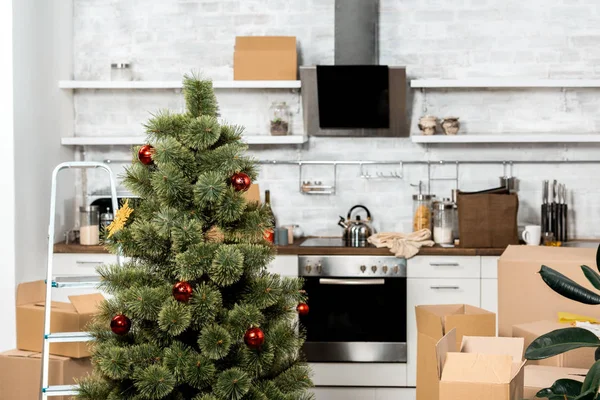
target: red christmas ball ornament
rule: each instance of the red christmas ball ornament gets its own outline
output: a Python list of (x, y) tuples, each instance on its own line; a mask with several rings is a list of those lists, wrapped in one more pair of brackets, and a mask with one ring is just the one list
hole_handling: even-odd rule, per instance
[(244, 192), (248, 190), (252, 183), (250, 177), (246, 174), (242, 172), (241, 172), (234, 174), (231, 178), (231, 183), (235, 190), (238, 191), (244, 191)]
[(253, 349), (258, 349), (263, 345), (265, 338), (263, 331), (257, 327), (252, 327), (247, 330), (244, 336), (244, 341), (247, 346)]
[(299, 303), (296, 309), (298, 313), (300, 316), (304, 316), (308, 314), (309, 312), (309, 306), (305, 303)]
[(185, 281), (180, 281), (175, 284), (172, 289), (172, 293), (175, 299), (180, 302), (187, 303), (191, 297), (193, 292), (192, 285)]
[(138, 158), (141, 163), (145, 165), (150, 165), (153, 163), (152, 156), (154, 154), (154, 150), (153, 146), (149, 145), (144, 145), (139, 149), (138, 154)]
[(130, 331), (131, 325), (131, 320), (125, 315), (120, 314), (113, 317), (111, 321), (110, 325), (112, 332), (116, 334), (121, 336), (126, 334)]

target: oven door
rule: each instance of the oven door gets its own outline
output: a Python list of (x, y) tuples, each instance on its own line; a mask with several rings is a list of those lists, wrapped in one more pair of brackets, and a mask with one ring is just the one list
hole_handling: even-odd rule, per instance
[(406, 362), (406, 277), (383, 278), (305, 277), (305, 289), (309, 297), (310, 313), (299, 318), (306, 329), (307, 339), (303, 348), (308, 361), (321, 362)]

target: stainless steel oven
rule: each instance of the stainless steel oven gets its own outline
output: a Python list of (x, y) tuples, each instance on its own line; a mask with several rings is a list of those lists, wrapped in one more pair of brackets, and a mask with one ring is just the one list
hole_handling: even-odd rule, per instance
[(308, 335), (303, 349), (308, 361), (319, 362), (406, 362), (406, 260), (387, 256), (299, 256), (299, 275), (305, 279), (305, 289), (308, 293), (310, 310), (307, 315), (299, 317)]

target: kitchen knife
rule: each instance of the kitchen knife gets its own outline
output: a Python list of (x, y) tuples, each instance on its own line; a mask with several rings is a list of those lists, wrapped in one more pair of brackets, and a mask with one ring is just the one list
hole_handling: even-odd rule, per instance
[(548, 197), (549, 181), (544, 179), (543, 184), (543, 200), (541, 208), (541, 219), (542, 233), (549, 231), (549, 223), (548, 216), (549, 212), (548, 201)]
[(562, 242), (563, 232), (563, 221), (562, 210), (563, 212), (562, 203), (562, 184), (558, 184), (557, 190), (557, 194), (556, 217), (556, 228), (555, 237), (557, 241)]
[(564, 242), (568, 241), (568, 217), (567, 194), (567, 190), (565, 185), (563, 183), (562, 188), (562, 220), (563, 220), (562, 224), (563, 228), (562, 235), (562, 241)]

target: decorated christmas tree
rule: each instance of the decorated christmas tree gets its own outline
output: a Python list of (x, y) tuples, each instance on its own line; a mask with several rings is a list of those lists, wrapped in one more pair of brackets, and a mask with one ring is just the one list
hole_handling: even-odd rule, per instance
[(306, 299), (300, 278), (285, 278), (269, 273), (266, 268), (276, 251), (264, 234), (272, 228), (269, 207), (246, 200), (244, 193), (257, 177), (256, 162), (245, 155), (246, 146), (241, 140), (242, 128), (219, 123), (212, 82), (185, 76), (184, 91), (187, 113), (158, 112), (146, 125), (149, 144), (140, 148), (133, 163), (125, 172), (124, 183), (140, 199), (122, 206), (107, 231), (106, 247), (128, 258), (126, 264), (101, 267), (102, 289), (113, 296), (102, 304), (101, 312), (89, 329), (96, 339), (92, 344), (94, 374), (81, 381), (80, 398), (92, 400), (192, 399), (199, 400), (309, 399), (314, 397), (307, 390), (312, 384), (300, 350), (304, 339), (297, 324), (297, 307), (304, 312)]

